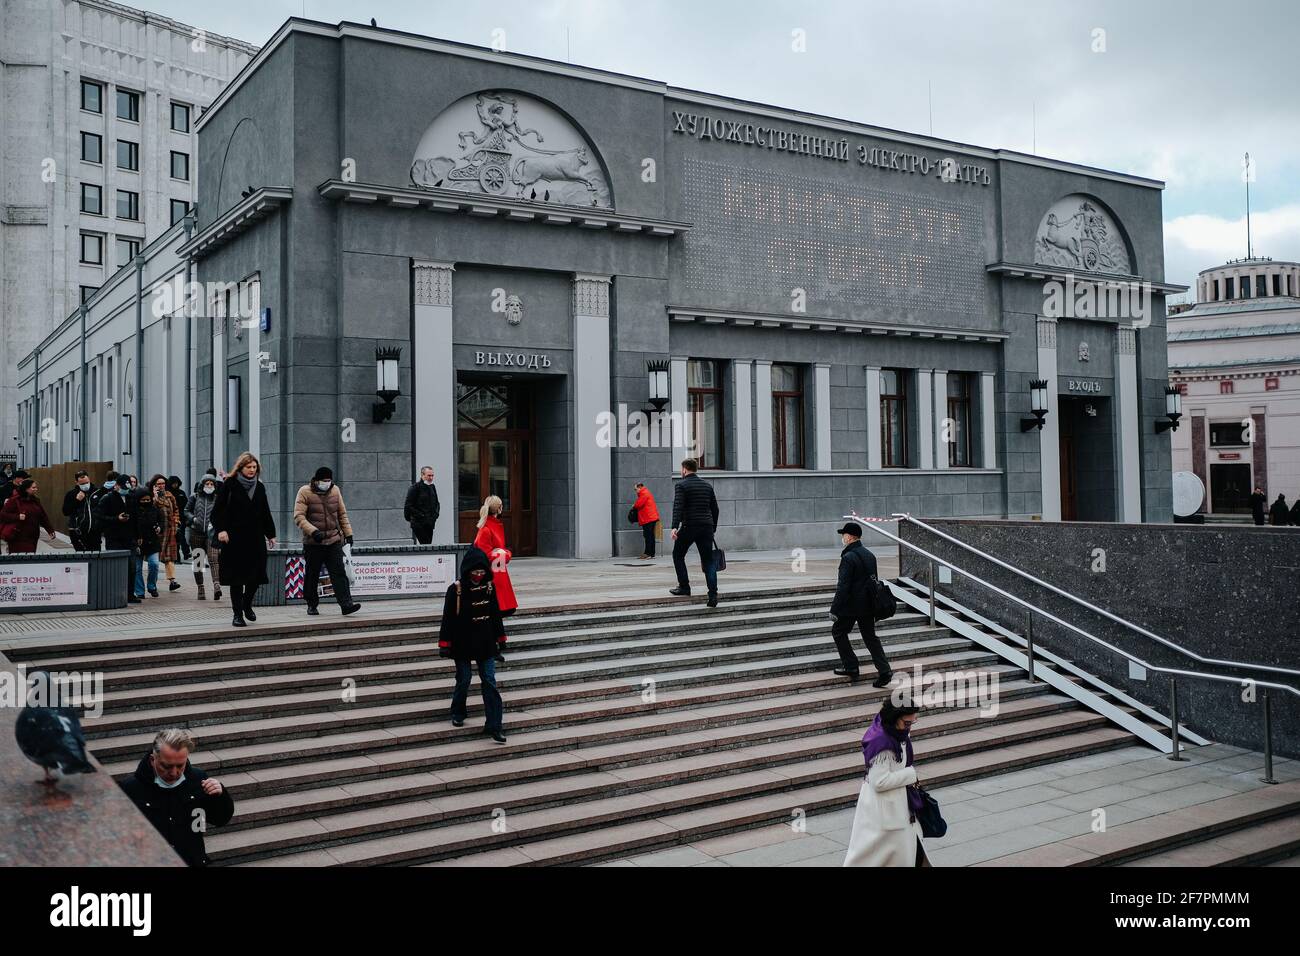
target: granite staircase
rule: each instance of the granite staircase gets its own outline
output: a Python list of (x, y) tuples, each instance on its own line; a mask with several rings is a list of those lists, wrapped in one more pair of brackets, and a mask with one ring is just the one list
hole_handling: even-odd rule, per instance
[[(148, 640), (115, 636), (39, 644), (9, 653), (19, 664), (105, 673), (104, 713), (83, 722), (92, 751), (114, 777), (127, 778), (161, 727), (190, 726), (200, 741), (192, 760), (229, 787), (238, 808), (232, 824), (207, 835), (208, 854), (220, 865), (543, 865), (591, 863), (853, 805), (862, 775), (860, 737), (887, 691), (872, 688), (870, 660), (858, 642), (866, 679), (853, 685), (830, 673), (838, 660), (829, 636), (829, 592), (819, 585), (725, 595), (720, 608), (678, 599), (521, 613), (509, 620), (508, 660), (498, 668), (510, 742), (502, 747), (483, 735), (477, 683), (471, 690), (469, 721), (458, 730), (447, 719), (453, 664), (437, 657), (433, 613), (379, 621), (322, 617), (286, 624), (190, 631)], [(980, 673), (998, 682), (998, 709), (990, 716), (971, 706), (927, 709), (915, 732), (917, 759), (931, 788), (1132, 744), (1134, 733), (950, 629), (905, 604), (878, 631), (896, 671)], [(1121, 700), (1114, 705), (1145, 721)]]

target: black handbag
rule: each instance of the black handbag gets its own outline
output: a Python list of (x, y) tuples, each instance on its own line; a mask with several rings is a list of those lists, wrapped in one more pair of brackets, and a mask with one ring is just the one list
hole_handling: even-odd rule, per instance
[(637, 523), (638, 519), (637, 511), (635, 507), (632, 507), (629, 511), (627, 515), (627, 520), (631, 523)]
[(716, 542), (713, 550), (714, 558), (714, 566), (715, 572), (724, 571), (727, 569), (726, 556), (725, 552), (722, 548), (717, 547)]
[(917, 784), (916, 789), (922, 800), (922, 806), (916, 813), (916, 819), (920, 823), (923, 836), (930, 838), (941, 838), (946, 834), (947, 828), (946, 821), (942, 818), (937, 801), (926, 791)]
[(874, 620), (878, 621), (890, 618), (897, 612), (897, 601), (888, 585), (880, 581), (873, 575), (870, 580), (873, 591), (872, 604)]

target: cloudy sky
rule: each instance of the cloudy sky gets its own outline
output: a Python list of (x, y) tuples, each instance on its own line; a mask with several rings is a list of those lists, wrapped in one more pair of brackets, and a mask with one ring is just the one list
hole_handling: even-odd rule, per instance
[[(1163, 179), (1167, 279), (1188, 285), (1199, 270), (1246, 253), (1242, 156), (1248, 150), (1256, 163), (1251, 195), (1253, 245), (1257, 254), (1300, 261), (1300, 100), (1295, 96), (1300, 5), (1291, 0), (1003, 0), (883, 0), (779, 2), (772, 0), (499, 0), (474, 3), (422, 0), (223, 0), (220, 5), (184, 0), (137, 0), (139, 6), (260, 45), (292, 14), (328, 22), (377, 20), (382, 26), (487, 46), (498, 29), (512, 51), (613, 70), (698, 89), (991, 147), (1003, 147)], [(806, 36), (806, 52), (791, 49), (795, 30)]]

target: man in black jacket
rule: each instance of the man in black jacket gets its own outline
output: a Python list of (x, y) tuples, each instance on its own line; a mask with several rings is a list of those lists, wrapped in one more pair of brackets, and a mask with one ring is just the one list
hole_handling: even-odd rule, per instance
[(122, 788), (151, 823), (188, 866), (208, 866), (204, 837), (208, 827), (226, 825), (234, 815), (234, 801), (221, 783), (188, 762), (196, 744), (194, 737), (185, 729), (170, 729), (157, 734), (152, 750), (140, 762), (133, 776), (121, 784)]
[(708, 607), (716, 607), (718, 598), (716, 573), (713, 550), (719, 511), (712, 486), (698, 477), (696, 460), (688, 458), (681, 463), (681, 479), (675, 488), (672, 516), (673, 561), (679, 583), (677, 588), (669, 589), (672, 595), (689, 596), (691, 591), (684, 557), (693, 543), (697, 547), (708, 590)]
[[(124, 550), (134, 555), (137, 550), (135, 510), (128, 494), (129, 489), (121, 483), (126, 479), (113, 470), (106, 474), (103, 487), (105, 493), (95, 503), (96, 522), (102, 533), (106, 550)], [(142, 603), (134, 594), (135, 569), (133, 560), (126, 560), (126, 590), (128, 603)]]
[(95, 529), (94, 506), (101, 491), (91, 481), (87, 472), (83, 470), (76, 473), (74, 487), (66, 493), (63, 503), (62, 512), (67, 520), (68, 534), (76, 551), (100, 551), (100, 535)]
[(411, 486), (406, 496), (404, 510), (404, 518), (411, 527), (413, 535), (417, 543), (424, 545), (430, 544), (435, 525), (440, 513), (440, 505), (434, 482), (434, 472), (432, 467), (425, 465), (420, 470), (420, 479)]
[(879, 677), (872, 685), (879, 688), (887, 686), (892, 678), (892, 671), (874, 628), (874, 591), (877, 573), (877, 563), (873, 554), (861, 544), (862, 527), (855, 522), (848, 522), (837, 531), (844, 545), (840, 561), (836, 591), (830, 611), (833, 626), (832, 635), (843, 664), (833, 672), (856, 682), (859, 676), (859, 662), (850, 644), (849, 635), (856, 621), (863, 641), (871, 656)]

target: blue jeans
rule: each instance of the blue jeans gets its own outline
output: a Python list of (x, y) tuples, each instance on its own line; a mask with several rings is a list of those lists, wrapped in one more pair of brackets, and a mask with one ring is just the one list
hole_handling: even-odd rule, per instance
[[(477, 663), (486, 719), (485, 729), (489, 731), (501, 730), (503, 715), (503, 703), (495, 681), (495, 660), (491, 658)], [(451, 709), (451, 716), (455, 719), (464, 720), (467, 715), (467, 701), (469, 688), (472, 677), (472, 666), (469, 660), (456, 660), (456, 680)]]
[(135, 553), (132, 558), (135, 575), (135, 597), (143, 597), (145, 590), (144, 570), (143, 566), (146, 560), (148, 565), (148, 588), (149, 592), (156, 591), (159, 568), (159, 554), (156, 552), (145, 557)]

